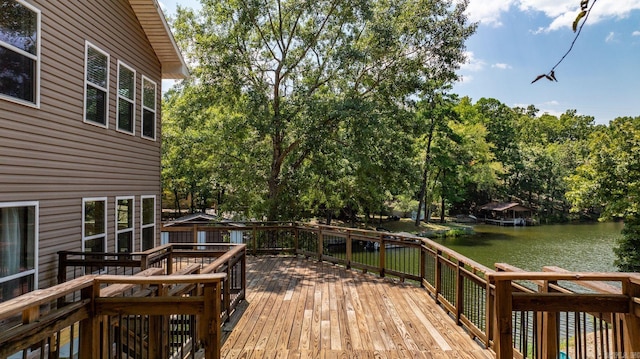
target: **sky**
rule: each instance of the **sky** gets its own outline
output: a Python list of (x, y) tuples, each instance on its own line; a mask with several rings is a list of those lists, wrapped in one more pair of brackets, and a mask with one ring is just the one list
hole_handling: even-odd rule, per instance
[[(462, 80), (455, 84), (452, 91), (460, 96), (469, 96), (474, 103), (481, 98), (495, 98), (510, 107), (535, 105), (540, 114), (547, 113), (558, 116), (568, 110), (576, 110), (579, 115), (594, 116), (595, 123), (607, 124), (618, 116), (640, 116), (640, 0), (598, 0), (589, 2), (593, 7), (585, 25), (572, 50), (555, 70), (557, 83), (543, 79), (531, 84), (538, 75), (548, 73), (569, 49), (575, 36), (571, 26), (580, 9), (580, 0), (470, 0), (467, 12), (469, 20), (478, 24), (476, 32), (466, 42), (467, 61), (458, 72)], [(200, 7), (199, 0), (158, 0), (167, 16), (175, 15), (176, 4), (196, 9)], [(163, 87), (171, 84), (163, 82)]]

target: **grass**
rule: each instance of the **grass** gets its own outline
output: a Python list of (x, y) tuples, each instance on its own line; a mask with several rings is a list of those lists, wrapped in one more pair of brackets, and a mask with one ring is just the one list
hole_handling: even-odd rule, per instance
[(430, 236), (454, 236), (468, 234), (472, 233), (472, 229), (468, 226), (454, 223), (443, 223), (445, 224), (438, 223), (438, 219), (431, 223), (427, 223), (421, 222), (417, 228), (414, 221), (408, 218), (404, 218), (397, 221), (382, 222), (382, 227), (392, 232), (405, 232), (417, 235)]

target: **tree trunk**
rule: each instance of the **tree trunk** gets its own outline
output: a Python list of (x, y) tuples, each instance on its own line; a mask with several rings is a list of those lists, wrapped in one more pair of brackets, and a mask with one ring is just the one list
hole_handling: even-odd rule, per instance
[(182, 215), (181, 214), (181, 211), (179, 195), (177, 188), (173, 188), (175, 189), (173, 191), (175, 200), (174, 209), (176, 209), (178, 212), (178, 216)]
[(443, 171), (442, 181), (442, 185), (441, 204), (441, 208), (440, 223), (445, 223), (445, 192), (445, 182), (446, 180), (445, 171)]
[(445, 223), (445, 199), (443, 195), (441, 198), (441, 208), (440, 223)]
[(423, 176), (422, 180), (420, 193), (419, 198), (419, 203), (416, 216), (415, 225), (417, 228), (420, 224), (420, 215), (423, 204), (424, 204), (425, 208), (425, 214), (426, 212), (426, 203), (425, 198), (426, 194), (427, 178), (428, 174), (427, 167), (428, 159), (426, 159), (425, 162), (425, 167), (423, 172)]
[(435, 120), (432, 119), (432, 122), (429, 131), (429, 135), (427, 144), (427, 148), (425, 150), (425, 157), (424, 168), (419, 199), (419, 203), (416, 217), (415, 226), (420, 226), (420, 217), (421, 209), (424, 202), (425, 208), (425, 219), (427, 218), (426, 214), (427, 212), (426, 208), (427, 204), (425, 199), (426, 195), (427, 182), (428, 178), (428, 172), (430, 164), (430, 153), (433, 136), (435, 129)]

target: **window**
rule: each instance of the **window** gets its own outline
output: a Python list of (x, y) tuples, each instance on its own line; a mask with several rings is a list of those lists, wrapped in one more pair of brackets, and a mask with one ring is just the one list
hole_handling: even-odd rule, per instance
[(134, 248), (134, 197), (118, 197), (116, 200), (116, 252), (133, 252)]
[(109, 70), (109, 55), (86, 41), (85, 48), (85, 114), (84, 121), (93, 124), (103, 127), (108, 127), (108, 102)]
[(6, 99), (16, 102), (39, 107), (40, 44), (40, 26), (41, 16), (40, 11), (21, 0), (0, 0), (0, 49), (0, 98)]
[(82, 214), (83, 218), (82, 237), (82, 251), (87, 252), (106, 252), (106, 198), (90, 198), (86, 199), (83, 199), (83, 207)]
[(153, 248), (155, 245), (155, 196), (141, 196), (141, 231), (142, 233), (141, 250), (145, 250)]
[(36, 289), (37, 285), (38, 241), (38, 202), (29, 202), (27, 203), (0, 203), (0, 302), (11, 299)]
[(145, 138), (155, 140), (156, 124), (156, 83), (143, 76), (142, 79), (142, 137)]
[(117, 130), (132, 134), (134, 134), (135, 124), (135, 97), (136, 71), (124, 64), (118, 61), (118, 91), (117, 114)]

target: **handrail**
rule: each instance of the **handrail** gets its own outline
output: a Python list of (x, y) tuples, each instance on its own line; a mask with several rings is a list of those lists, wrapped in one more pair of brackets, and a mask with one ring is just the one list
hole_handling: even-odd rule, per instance
[(44, 289), (36, 290), (25, 294), (16, 298), (0, 303), (0, 321), (27, 310), (47, 303), (59, 298), (64, 297), (72, 293), (93, 286), (95, 275), (89, 275), (84, 277), (78, 278), (64, 284)]
[[(110, 358), (121, 337), (114, 334), (123, 329), (125, 322), (116, 321), (117, 329), (111, 329), (109, 316), (116, 315), (118, 319), (125, 315), (131, 315), (135, 318), (148, 315), (148, 325), (159, 329), (170, 322), (155, 318), (166, 317), (172, 314), (188, 314), (197, 316), (197, 338), (207, 358), (220, 358), (221, 316), (221, 286), (226, 277), (224, 273), (145, 276), (99, 275), (88, 275), (42, 290), (38, 290), (0, 304), (0, 323), (10, 322), (11, 329), (0, 332), (0, 358), (8, 357), (20, 350), (31, 350), (37, 345), (37, 351), (46, 351), (48, 347), (59, 349), (66, 343), (61, 342), (61, 331), (79, 336), (78, 353), (82, 358)], [(157, 345), (167, 338), (149, 334), (148, 357), (167, 358), (169, 353), (162, 350), (166, 345)], [(149, 296), (117, 296), (117, 292), (127, 290), (130, 285), (142, 287), (154, 286), (158, 288)], [(182, 294), (174, 295), (162, 288), (181, 284), (189, 284), (197, 286), (187, 298)], [(61, 297), (71, 301), (60, 307), (55, 305)], [(169, 334), (167, 328), (156, 331)], [(116, 290), (105, 291), (105, 286)], [(68, 297), (76, 292), (82, 295)], [(55, 338), (58, 342), (49, 342)]]

